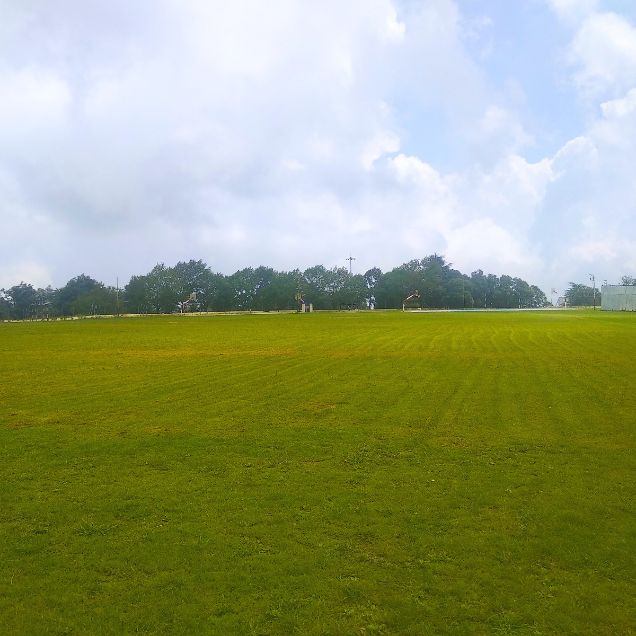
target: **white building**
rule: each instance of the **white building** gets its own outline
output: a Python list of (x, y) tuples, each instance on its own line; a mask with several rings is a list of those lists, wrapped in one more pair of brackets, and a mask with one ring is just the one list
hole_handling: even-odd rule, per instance
[(636, 286), (620, 285), (604, 285), (601, 289), (601, 309), (612, 311), (636, 311)]

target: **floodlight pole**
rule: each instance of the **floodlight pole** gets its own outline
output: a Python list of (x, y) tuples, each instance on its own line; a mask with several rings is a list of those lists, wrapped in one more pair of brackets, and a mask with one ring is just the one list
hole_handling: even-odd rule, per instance
[(596, 308), (596, 302), (595, 295), (596, 291), (595, 286), (595, 278), (594, 274), (590, 274), (590, 280), (592, 281), (593, 285), (593, 309), (595, 312)]

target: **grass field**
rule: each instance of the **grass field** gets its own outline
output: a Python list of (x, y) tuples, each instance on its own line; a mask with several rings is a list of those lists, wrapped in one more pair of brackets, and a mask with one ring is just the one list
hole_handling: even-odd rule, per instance
[(0, 633), (7, 634), (170, 633), (179, 634), (627, 634), (635, 632), (634, 430), (636, 423), (636, 315), (578, 312), (412, 314), (378, 313), (150, 318), (0, 324)]

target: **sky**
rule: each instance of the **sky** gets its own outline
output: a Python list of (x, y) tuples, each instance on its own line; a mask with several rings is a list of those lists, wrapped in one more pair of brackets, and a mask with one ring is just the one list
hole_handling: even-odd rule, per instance
[(244, 267), (267, 265), (283, 271), (315, 265), (346, 266), (349, 255), (358, 274), (376, 265), (385, 271), (407, 261), (438, 252), (465, 274), (475, 270), (519, 276), (549, 292), (565, 289), (569, 282), (618, 282), (623, 274), (636, 275), (636, 5), (632, 0), (239, 0), (0, 0), (0, 288), (23, 282), (57, 287), (83, 272), (111, 285), (149, 271), (155, 264), (202, 258), (213, 270), (229, 274)]

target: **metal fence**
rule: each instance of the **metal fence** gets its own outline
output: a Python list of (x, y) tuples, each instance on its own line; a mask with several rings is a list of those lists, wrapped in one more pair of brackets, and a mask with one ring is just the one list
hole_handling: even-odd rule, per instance
[(636, 286), (620, 285), (606, 285), (601, 288), (601, 306), (602, 310), (615, 311), (636, 311)]

